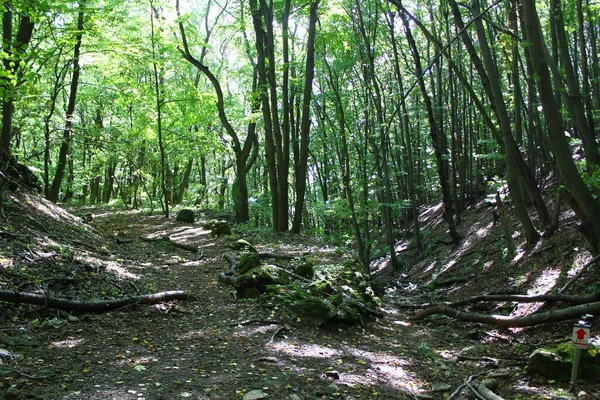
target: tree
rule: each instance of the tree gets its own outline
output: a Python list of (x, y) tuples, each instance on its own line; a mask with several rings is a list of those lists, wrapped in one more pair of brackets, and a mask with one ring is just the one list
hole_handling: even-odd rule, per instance
[[(3, 2), (2, 32), (3, 68), (0, 78), (0, 94), (2, 97), (2, 130), (0, 133), (0, 151), (10, 154), (11, 148), (14, 108), (14, 101), (17, 87), (22, 82), (26, 61), (25, 53), (31, 40), (35, 24), (30, 14), (35, 9), (27, 2), (21, 5), (25, 10), (21, 11), (16, 5), (9, 1)], [(18, 20), (18, 28), (15, 36), (13, 29), (13, 22), (15, 18)]]
[(305, 78), (302, 102), (302, 109), (301, 126), (300, 131), (301, 135), (300, 139), (301, 143), (295, 176), (296, 182), (296, 200), (292, 232), (300, 234), (302, 223), (306, 189), (307, 169), (308, 161), (311, 124), (310, 112), (313, 82), (315, 71), (315, 40), (316, 34), (317, 12), (319, 5), (319, 0), (316, 0), (311, 4), (310, 11), (306, 57)]
[(566, 188), (563, 192), (564, 197), (582, 223), (582, 231), (593, 251), (594, 256), (600, 252), (600, 215), (597, 211), (600, 205), (587, 187), (573, 160), (569, 144), (567, 140), (560, 115), (560, 111), (556, 103), (548, 61), (546, 44), (543, 38), (538, 14), (533, 0), (523, 0), (523, 13), (527, 37), (530, 44), (528, 48), (528, 54), (537, 77), (536, 82), (546, 122), (550, 143)]
[(79, 84), (80, 70), (80, 59), (82, 39), (83, 35), (86, 0), (80, 0), (78, 4), (79, 9), (78, 14), (74, 49), (72, 61), (72, 70), (69, 97), (66, 113), (65, 125), (63, 131), (63, 136), (59, 154), (57, 166), (52, 184), (48, 195), (48, 199), (53, 202), (57, 202), (59, 197), (60, 189), (64, 176), (64, 172), (67, 165), (70, 150), (75, 108)]

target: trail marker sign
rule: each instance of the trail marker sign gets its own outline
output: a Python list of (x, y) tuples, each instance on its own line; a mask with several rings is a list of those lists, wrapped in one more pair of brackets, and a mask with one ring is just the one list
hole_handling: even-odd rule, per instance
[(573, 326), (572, 344), (574, 347), (587, 348), (590, 334), (590, 325), (583, 325), (577, 324)]

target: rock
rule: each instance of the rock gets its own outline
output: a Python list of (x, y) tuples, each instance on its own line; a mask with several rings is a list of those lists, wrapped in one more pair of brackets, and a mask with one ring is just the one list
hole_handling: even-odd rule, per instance
[(258, 253), (258, 252), (254, 246), (247, 241), (243, 239), (238, 239), (240, 240), (237, 240), (234, 246), (236, 250), (246, 250), (254, 253)]
[(232, 233), (231, 228), (228, 222), (224, 220), (210, 220), (205, 223), (203, 227), (206, 229), (211, 230), (213, 235), (219, 236), (224, 235), (228, 235)]
[(306, 264), (306, 263), (297, 266), (294, 271), (295, 274), (308, 279), (312, 279), (314, 275), (314, 269), (312, 265), (310, 264)]
[(178, 212), (178, 213), (176, 217), (176, 220), (181, 222), (193, 224), (195, 221), (195, 214), (193, 210), (189, 209), (183, 209)]
[(364, 322), (365, 318), (362, 310), (355, 306), (353, 306), (351, 302), (345, 301), (337, 307), (337, 313), (335, 317), (336, 321), (349, 324), (360, 324)]
[(267, 394), (261, 390), (253, 390), (249, 392), (248, 392), (243, 396), (243, 400), (257, 400), (264, 399), (268, 398), (268, 394)]
[(79, 318), (76, 316), (70, 314), (68, 315), (67, 316), (67, 320), (70, 322), (79, 322)]
[(325, 374), (328, 378), (331, 378), (336, 380), (340, 379), (340, 376), (338, 371), (334, 370), (329, 370), (331, 371), (326, 371)]
[[(541, 348), (534, 351), (529, 358), (526, 368), (526, 372), (530, 375), (540, 375), (548, 379), (566, 382), (570, 381), (574, 352), (573, 346), (569, 343), (565, 343), (553, 348), (547, 349)], [(581, 357), (579, 371), (579, 379), (594, 381), (600, 380), (600, 355), (593, 351), (581, 350)]]
[(242, 256), (239, 263), (239, 267), (238, 274), (244, 274), (252, 269), (260, 266), (261, 262), (257, 253), (247, 253)]
[(328, 300), (315, 297), (308, 297), (292, 303), (289, 307), (297, 316), (312, 324), (319, 326), (331, 320), (337, 313), (336, 307)]

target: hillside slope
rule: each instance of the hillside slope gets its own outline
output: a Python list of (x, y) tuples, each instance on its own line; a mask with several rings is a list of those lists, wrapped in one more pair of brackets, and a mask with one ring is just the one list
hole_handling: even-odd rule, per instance
[[(228, 266), (221, 256), (231, 250), (232, 238), (214, 238), (197, 223), (190, 225), (126, 210), (80, 209), (75, 212), (95, 214), (91, 225), (25, 189), (3, 191), (4, 215), (0, 232), (0, 290), (15, 290), (73, 299), (92, 300), (178, 289), (193, 293), (196, 300), (183, 302), (173, 301), (152, 306), (137, 305), (105, 314), (71, 314), (37, 306), (0, 303), (0, 348), (4, 349), (0, 371), (0, 392), (7, 398), (85, 399), (162, 399), (184, 397), (203, 399), (234, 399), (255, 390), (274, 399), (379, 398), (391, 399), (426, 398), (471, 398), (463, 382), (480, 378), (482, 372), (500, 375), (498, 393), (506, 398), (551, 398), (564, 394), (569, 385), (522, 373), (527, 358), (534, 348), (568, 342), (573, 321), (516, 329), (502, 329), (479, 324), (457, 322), (445, 316), (433, 316), (419, 323), (409, 320), (415, 311), (403, 307), (496, 292), (530, 294), (548, 293), (559, 288), (590, 259), (571, 214), (564, 211), (558, 233), (541, 241), (536, 248), (509, 258), (504, 249), (501, 227), (494, 223), (492, 213), (484, 198), (464, 212), (459, 229), (464, 238), (458, 246), (448, 245), (438, 205), (423, 208), (421, 217), (426, 246), (423, 255), (417, 255), (406, 240), (397, 247), (406, 268), (401, 277), (394, 276), (383, 258), (374, 264), (376, 281), (387, 283), (381, 308), (386, 316), (365, 326), (328, 326), (316, 328), (290, 318), (284, 305), (273, 305), (264, 300), (237, 301), (216, 277)], [(340, 263), (349, 253), (312, 236), (244, 233), (262, 251), (303, 254), (308, 252), (324, 264)], [(600, 268), (594, 265), (568, 291), (573, 294), (587, 294), (599, 288)], [(521, 315), (534, 311), (539, 304), (476, 305), (479, 312)], [(140, 238), (166, 235), (199, 248), (200, 254)], [(593, 399), (600, 390), (600, 383), (581, 383), (579, 399)], [(600, 341), (597, 323), (592, 328), (593, 341)], [(464, 355), (474, 347), (478, 353)], [(522, 239), (515, 233), (516, 244)]]

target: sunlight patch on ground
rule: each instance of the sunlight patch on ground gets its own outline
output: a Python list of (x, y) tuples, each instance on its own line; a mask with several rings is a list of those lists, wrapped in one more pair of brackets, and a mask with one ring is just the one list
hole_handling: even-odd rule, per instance
[(272, 349), (294, 357), (302, 357), (323, 358), (340, 357), (343, 352), (331, 348), (314, 344), (300, 344), (292, 342), (283, 341), (274, 343), (267, 345)]
[(120, 264), (113, 261), (109, 261), (106, 265), (106, 271), (115, 273), (116, 276), (134, 279), (140, 279), (140, 275), (131, 273), (124, 267)]
[(55, 220), (67, 219), (72, 221), (79, 220), (79, 219), (66, 211), (59, 207), (42, 197), (35, 197), (35, 198), (28, 194), (22, 192), (22, 195), (25, 199), (26, 203), (35, 210), (42, 214), (50, 217)]
[(556, 286), (556, 282), (560, 275), (560, 269), (553, 269), (549, 268), (542, 272), (540, 276), (533, 283), (528, 291), (528, 295), (535, 295), (548, 293), (552, 288)]
[(12, 269), (14, 266), (14, 261), (10, 258), (0, 258), (0, 268), (5, 269)]
[(516, 263), (522, 259), (525, 256), (526, 252), (522, 249), (518, 249), (515, 256), (512, 261), (512, 263)]
[(355, 348), (345, 348), (344, 352), (359, 359), (358, 363), (365, 363), (360, 360), (366, 360), (372, 364), (372, 368), (366, 371), (362, 374), (342, 374), (340, 382), (351, 385), (372, 386), (376, 386), (384, 382), (397, 389), (416, 394), (421, 385), (416, 379), (414, 375), (403, 368), (410, 365), (409, 361), (389, 354), (378, 352), (376, 353)]
[(256, 334), (262, 334), (270, 332), (276, 332), (278, 325), (274, 324), (270, 325), (264, 325), (256, 327), (247, 327), (242, 326), (239, 331), (233, 333), (232, 336), (235, 337), (249, 337)]
[(201, 228), (185, 228), (181, 230), (177, 230), (170, 235), (171, 240), (175, 241), (184, 240), (182, 241), (193, 240), (199, 238), (199, 237), (209, 235), (210, 231), (205, 230)]
[(368, 351), (355, 348), (345, 348), (344, 352), (352, 356), (357, 358), (369, 360), (372, 364), (384, 364), (388, 365), (397, 366), (403, 365), (405, 366), (411, 364), (406, 360), (386, 353), (380, 352), (375, 353)]
[(52, 342), (50, 346), (57, 348), (73, 348), (85, 343), (86, 340), (82, 338), (67, 338), (67, 339), (59, 341)]

